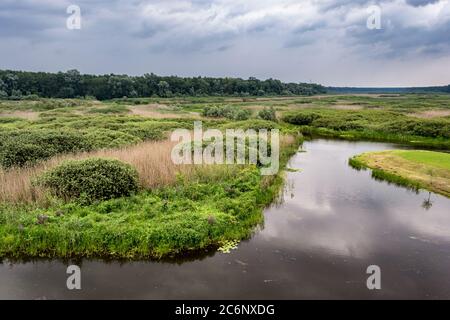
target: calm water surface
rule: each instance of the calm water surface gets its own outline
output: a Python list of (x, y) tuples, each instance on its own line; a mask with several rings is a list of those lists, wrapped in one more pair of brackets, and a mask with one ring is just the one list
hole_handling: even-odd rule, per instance
[[(422, 204), (429, 196), (428, 192), (414, 193), (402, 188), (373, 180), (368, 171), (358, 172), (347, 166), (348, 157), (362, 152), (395, 148), (390, 144), (323, 140), (314, 140), (303, 145), (305, 151), (297, 154), (290, 160), (290, 167), (302, 170), (288, 173), (283, 203), (273, 206), (265, 211), (265, 224), (250, 240), (240, 243), (239, 248), (230, 254), (212, 253), (204, 257), (181, 263), (141, 262), (105, 262), (97, 260), (85, 260), (81, 262), (82, 276), (82, 290), (74, 292), (66, 289), (66, 269), (69, 262), (57, 261), (12, 262), (4, 261), (0, 266), (0, 299), (67, 299), (76, 298), (197, 299), (310, 299), (314, 298), (333, 299), (378, 299), (423, 298), (450, 299), (450, 199), (431, 193), (432, 208), (425, 209)], [(382, 290), (369, 291), (366, 286), (366, 268), (370, 265), (378, 265), (381, 269)]]

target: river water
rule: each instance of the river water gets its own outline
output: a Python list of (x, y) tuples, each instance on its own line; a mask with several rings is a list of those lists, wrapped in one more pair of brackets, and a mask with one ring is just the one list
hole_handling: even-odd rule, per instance
[[(14, 262), (4, 261), (0, 265), (0, 299), (126, 299), (316, 299), (450, 299), (450, 199), (426, 192), (415, 193), (387, 183), (373, 180), (369, 171), (358, 172), (347, 165), (348, 158), (365, 151), (399, 148), (385, 143), (351, 142), (331, 140), (315, 140), (304, 143), (302, 152), (297, 153), (288, 165), (301, 171), (287, 173), (287, 181), (282, 202), (265, 210), (265, 222), (251, 239), (240, 243), (238, 249), (226, 254), (212, 252), (183, 262), (106, 262), (99, 260), (84, 260), (78, 263), (81, 268), (81, 290), (68, 290), (66, 286), (66, 268), (71, 262), (55, 260), (46, 260)], [(378, 265), (381, 271), (381, 290), (369, 290), (365, 284), (369, 275), (365, 272), (369, 265)], [(432, 207), (424, 208), (423, 204), (430, 196)]]

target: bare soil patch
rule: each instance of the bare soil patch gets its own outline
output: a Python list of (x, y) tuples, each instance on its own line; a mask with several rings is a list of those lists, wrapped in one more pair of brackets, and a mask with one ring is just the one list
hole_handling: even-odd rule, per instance
[(433, 118), (450, 116), (450, 110), (429, 110), (425, 111), (407, 114), (410, 116), (420, 118), (428, 119)]
[(30, 120), (35, 120), (39, 118), (39, 116), (40, 112), (28, 111), (15, 111), (11, 112), (5, 113), (0, 113), (0, 117), (13, 117), (25, 119)]
[(157, 119), (172, 118), (200, 118), (200, 116), (197, 112), (182, 113), (171, 110), (170, 106), (158, 104), (150, 104), (148, 105), (127, 106), (130, 110), (131, 114), (140, 116), (145, 117)]

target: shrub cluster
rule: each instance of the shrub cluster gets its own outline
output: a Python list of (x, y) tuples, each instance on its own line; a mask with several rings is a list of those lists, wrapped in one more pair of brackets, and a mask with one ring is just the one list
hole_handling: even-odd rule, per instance
[(117, 148), (122, 146), (134, 144), (142, 141), (143, 140), (136, 136), (131, 134), (119, 131), (115, 131), (107, 129), (93, 129), (86, 132), (83, 137), (91, 145), (92, 149), (113, 148)]
[(450, 121), (445, 122), (441, 120), (427, 119), (403, 119), (392, 121), (388, 121), (383, 125), (383, 129), (389, 132), (396, 133), (406, 133), (412, 135), (437, 138), (436, 137), (450, 138)]
[(0, 134), (0, 166), (7, 168), (14, 166), (22, 166), (34, 163), (39, 160), (46, 159), (60, 153), (65, 153), (91, 150), (92, 147), (90, 143), (76, 132), (64, 131), (39, 130), (37, 131), (18, 131), (8, 132)]
[(71, 200), (75, 199), (85, 203), (91, 203), (98, 201), (127, 196), (138, 191), (139, 184), (137, 171), (130, 165), (117, 160), (97, 158), (91, 158), (83, 160), (72, 160), (66, 161), (57, 167), (45, 173), (37, 179), (36, 183), (39, 185), (49, 189), (51, 193), (66, 200)]
[(357, 131), (376, 132), (382, 134), (393, 134), (417, 136), (433, 138), (450, 138), (450, 121), (446, 119), (418, 119), (396, 112), (392, 112), (372, 110), (307, 110), (288, 114), (283, 117), (283, 121), (297, 125), (309, 126), (315, 128), (324, 128), (339, 131)]
[(249, 119), (251, 115), (251, 111), (246, 109), (239, 108), (228, 106), (207, 106), (203, 109), (202, 114), (203, 116), (217, 118), (225, 118), (233, 120), (245, 120)]
[(167, 131), (173, 128), (183, 127), (188, 128), (192, 127), (192, 122), (182, 120), (166, 121), (148, 120), (135, 117), (122, 116), (100, 116), (80, 117), (56, 116), (50, 115), (31, 122), (14, 118), (8, 118), (0, 119), (0, 124), (10, 125), (10, 128), (1, 127), (0, 136), (0, 167), (7, 168), (18, 166), (30, 165), (62, 153), (80, 152), (106, 148), (114, 148), (137, 143), (147, 140), (159, 140), (164, 138)]

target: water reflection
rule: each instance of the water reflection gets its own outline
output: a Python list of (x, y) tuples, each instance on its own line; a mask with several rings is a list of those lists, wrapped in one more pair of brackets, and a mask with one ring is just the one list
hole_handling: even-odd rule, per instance
[(428, 211), (432, 207), (433, 203), (431, 199), (431, 192), (429, 192), (428, 197), (429, 198), (424, 199), (422, 203), (422, 208), (423, 208)]

